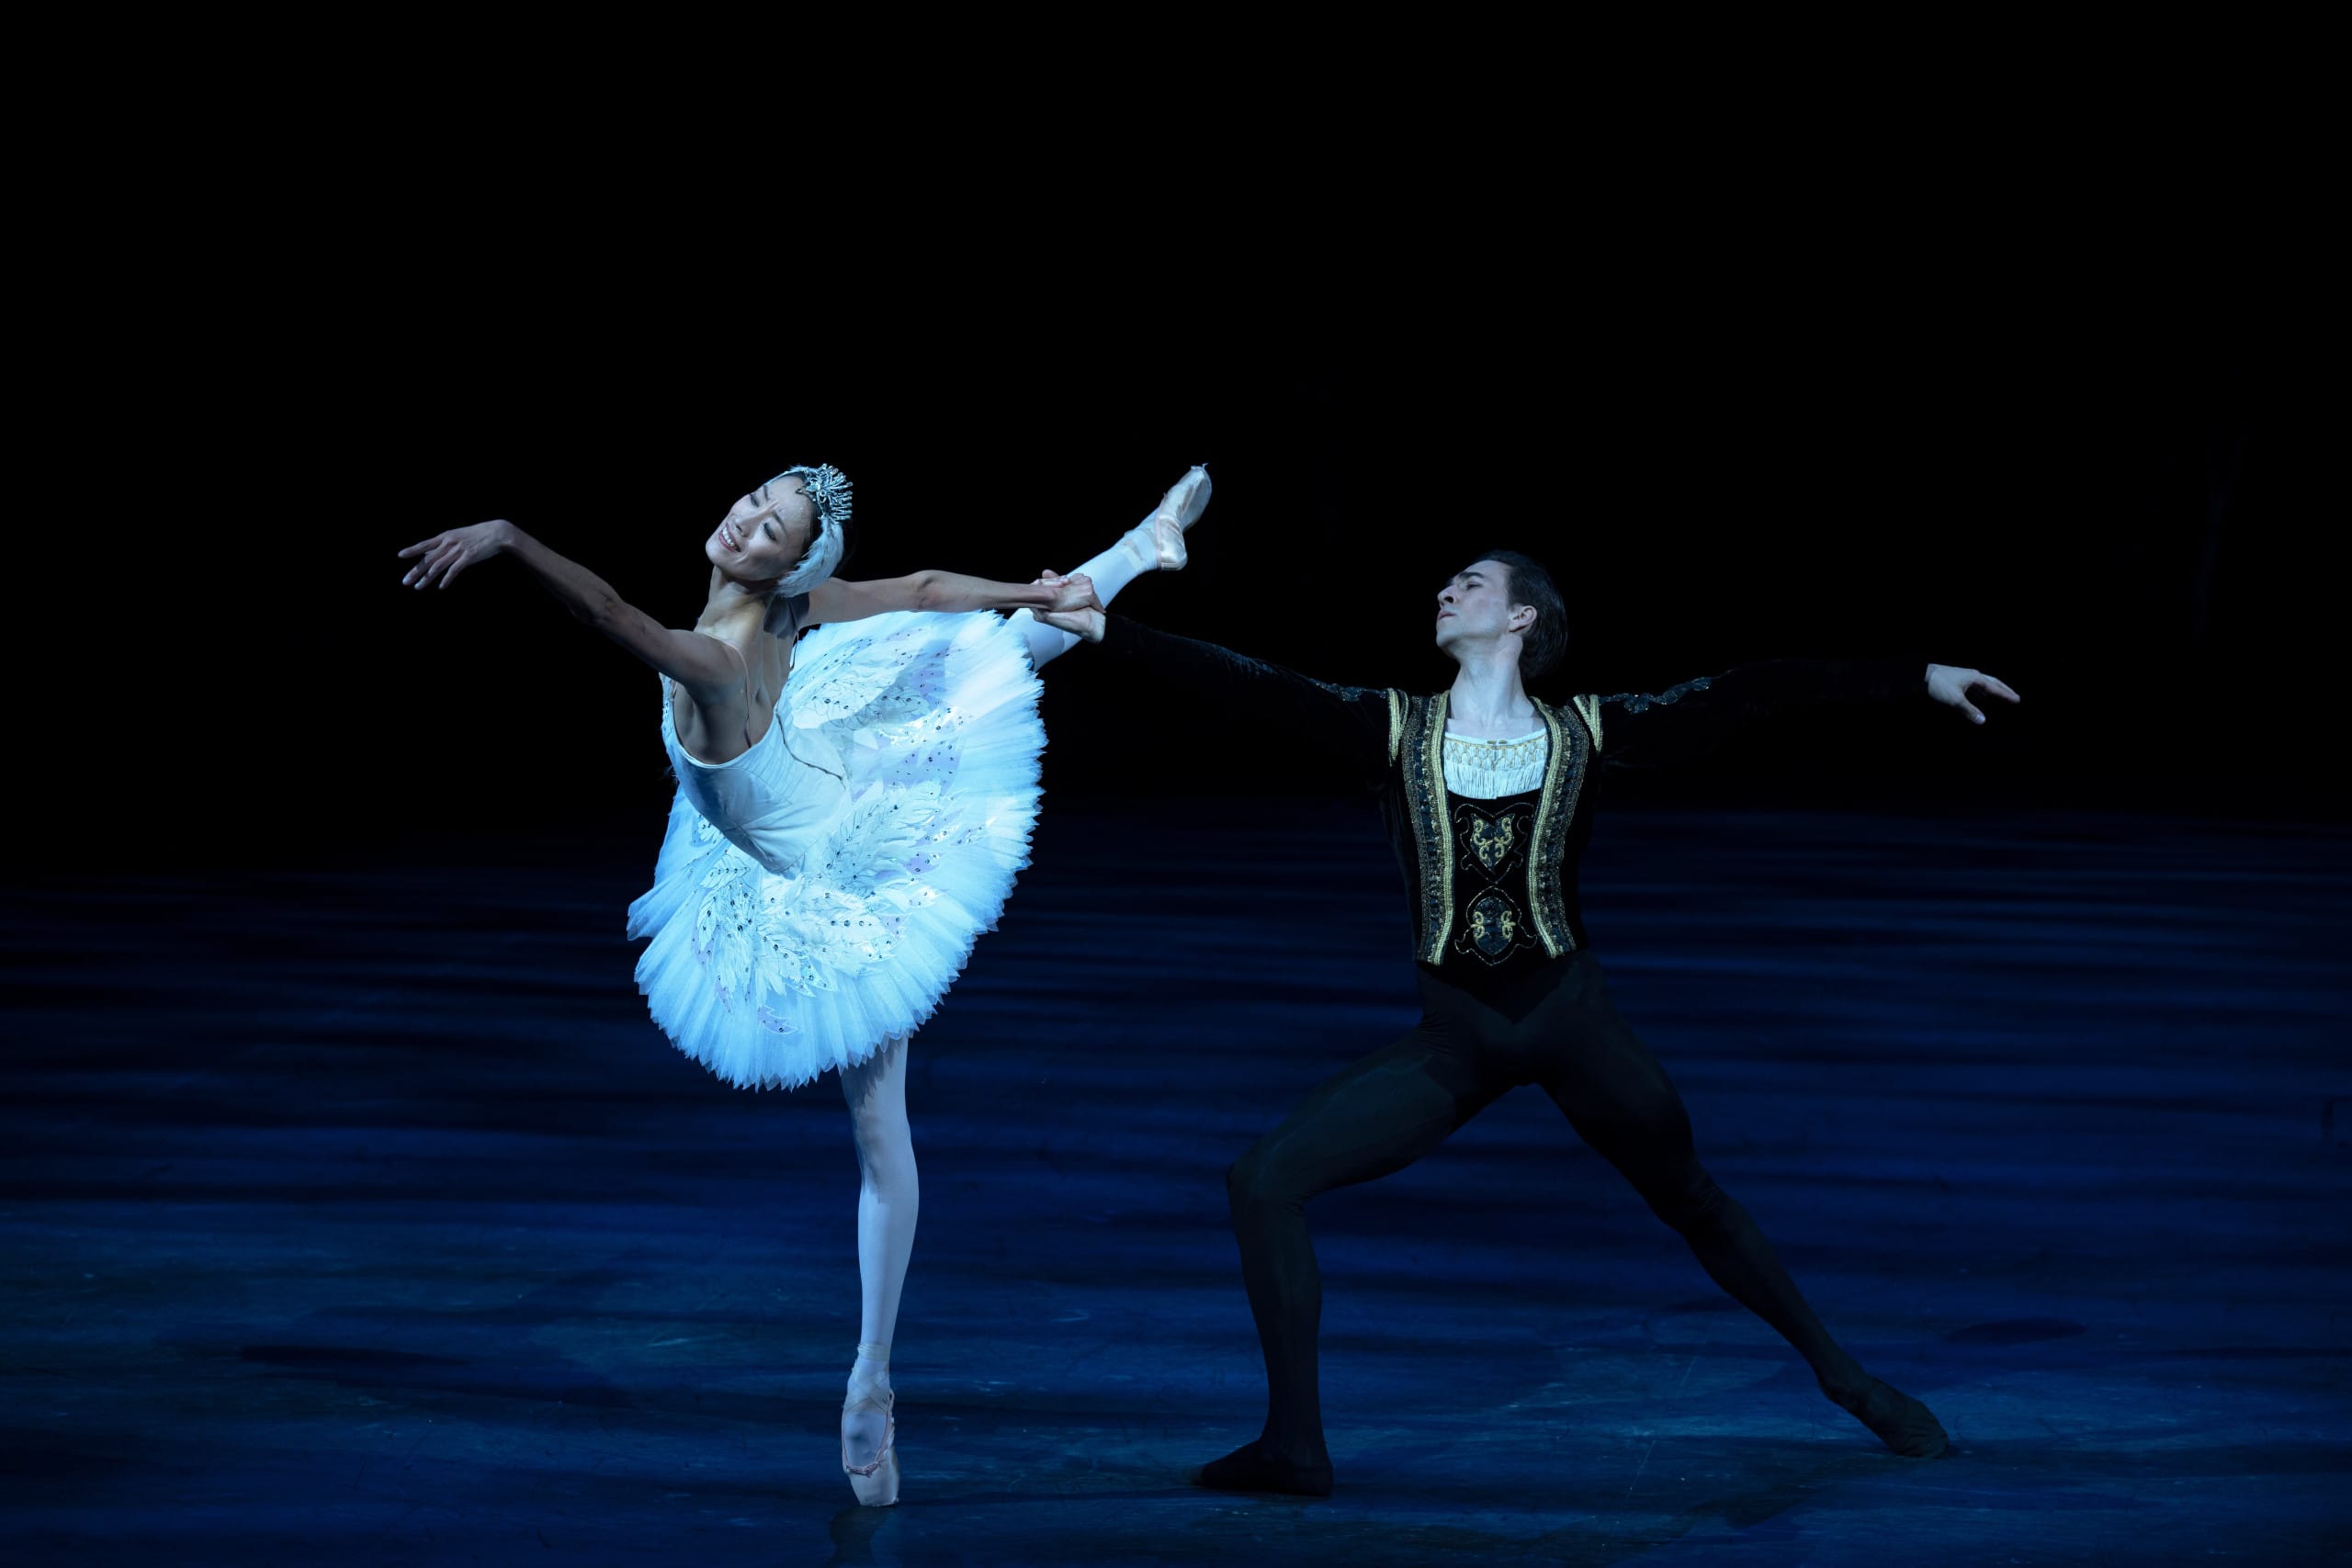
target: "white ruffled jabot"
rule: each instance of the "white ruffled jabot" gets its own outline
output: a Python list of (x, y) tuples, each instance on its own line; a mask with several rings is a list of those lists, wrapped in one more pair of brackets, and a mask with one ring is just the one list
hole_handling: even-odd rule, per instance
[(1492, 799), (1535, 790), (1541, 786), (1548, 759), (1548, 731), (1540, 729), (1528, 735), (1499, 740), (1482, 739), (1448, 733), (1443, 737), (1443, 763), (1446, 785), (1451, 792), (1469, 798)]

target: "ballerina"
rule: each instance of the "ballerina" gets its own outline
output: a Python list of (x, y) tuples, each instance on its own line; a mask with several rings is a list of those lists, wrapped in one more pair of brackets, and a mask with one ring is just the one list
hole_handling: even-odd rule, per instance
[(650, 889), (628, 907), (628, 935), (649, 940), (635, 972), (652, 1017), (682, 1051), (738, 1088), (796, 1087), (834, 1069), (848, 1100), (859, 1168), (860, 1338), (843, 1404), (842, 1463), (860, 1504), (890, 1506), (899, 1487), (888, 1354), (916, 1224), (920, 1193), (904, 1100), (909, 1037), (930, 1017), (1027, 863), (1044, 743), (1035, 671), (1081, 639), (1055, 623), (1106, 604), (1135, 576), (1185, 565), (1185, 536), (1211, 494), (1205, 469), (1192, 468), (1147, 519), (1075, 572), (1019, 585), (932, 570), (895, 579), (850, 582), (834, 576), (852, 547), (850, 482), (826, 465), (794, 467), (736, 502), (704, 543), (709, 597), (692, 629), (669, 628), (624, 601), (604, 581), (503, 519), (450, 530), (401, 550), (407, 586), (446, 588), (471, 565), (502, 555), (517, 560), (570, 611), (662, 675), (662, 736), (679, 783)]

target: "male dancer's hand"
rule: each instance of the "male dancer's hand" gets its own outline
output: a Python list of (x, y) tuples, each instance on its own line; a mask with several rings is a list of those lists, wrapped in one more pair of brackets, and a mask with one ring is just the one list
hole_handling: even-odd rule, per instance
[(1987, 693), (2014, 705), (2021, 700), (2017, 693), (2004, 682), (1974, 669), (1928, 664), (1926, 676), (1928, 694), (1939, 702), (1957, 708), (1973, 723), (1984, 723), (1984, 714), (1970, 700), (1972, 696), (1982, 702)]
[(1045, 610), (1031, 612), (1038, 622), (1078, 636), (1087, 642), (1101, 642), (1104, 629), (1104, 613), (1091, 579), (1083, 573), (1065, 577), (1048, 568), (1033, 584), (1058, 590), (1054, 603)]

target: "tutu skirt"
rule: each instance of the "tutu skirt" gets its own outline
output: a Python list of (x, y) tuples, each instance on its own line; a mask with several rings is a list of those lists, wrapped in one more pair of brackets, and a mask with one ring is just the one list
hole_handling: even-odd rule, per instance
[(837, 792), (841, 807), (798, 841), (757, 858), (681, 794), (673, 804), (652, 887), (629, 906), (628, 934), (649, 941), (635, 971), (653, 1018), (681, 1050), (737, 1087), (797, 1087), (826, 1070), (856, 1064), (927, 1021), (966, 963), (979, 934), (993, 929), (1027, 853), (1037, 809), (1044, 730), (1036, 710), (1040, 686), (1017, 630), (997, 615), (903, 612), (819, 627), (801, 639), (775, 719), (777, 787), (802, 783)]

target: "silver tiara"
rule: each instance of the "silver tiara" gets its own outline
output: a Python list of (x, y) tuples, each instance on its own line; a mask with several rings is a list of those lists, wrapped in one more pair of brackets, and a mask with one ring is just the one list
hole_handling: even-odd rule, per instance
[(844, 524), (850, 519), (853, 503), (851, 480), (837, 467), (828, 463), (812, 466), (796, 466), (788, 468), (777, 478), (798, 477), (803, 482), (803, 491), (816, 508), (821, 520), (834, 524)]

